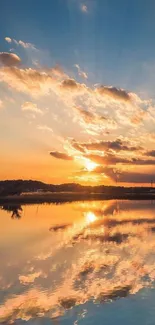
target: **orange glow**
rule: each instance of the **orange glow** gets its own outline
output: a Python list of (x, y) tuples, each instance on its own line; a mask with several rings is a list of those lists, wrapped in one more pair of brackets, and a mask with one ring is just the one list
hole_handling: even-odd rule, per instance
[(86, 159), (85, 162), (85, 167), (87, 171), (93, 171), (98, 165), (98, 164), (88, 159)]
[(93, 223), (96, 219), (96, 217), (94, 213), (90, 211), (86, 213), (86, 219), (88, 223)]

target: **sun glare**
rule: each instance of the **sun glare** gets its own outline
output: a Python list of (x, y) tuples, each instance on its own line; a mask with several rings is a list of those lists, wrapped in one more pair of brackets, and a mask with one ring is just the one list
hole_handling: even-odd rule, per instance
[(98, 164), (92, 161), (88, 160), (86, 160), (85, 163), (85, 167), (87, 170), (88, 171), (93, 171), (98, 165)]
[(88, 223), (91, 223), (95, 221), (96, 219), (96, 217), (94, 213), (90, 211), (86, 213), (86, 219)]

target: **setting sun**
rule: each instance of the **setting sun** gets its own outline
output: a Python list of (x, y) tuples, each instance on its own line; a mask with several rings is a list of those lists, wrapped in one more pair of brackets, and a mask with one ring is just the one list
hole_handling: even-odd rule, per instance
[(98, 164), (92, 161), (87, 159), (85, 162), (85, 167), (87, 171), (93, 171), (98, 165)]

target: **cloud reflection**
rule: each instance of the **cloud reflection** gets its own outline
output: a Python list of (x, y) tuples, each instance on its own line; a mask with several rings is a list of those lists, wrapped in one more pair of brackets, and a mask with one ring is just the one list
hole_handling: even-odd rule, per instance
[[(38, 244), (37, 252), (40, 259), (34, 255), (31, 257), (29, 266), (23, 265), (23, 275), (19, 275), (19, 284), (18, 293), (14, 294), (8, 287), (8, 296), (1, 305), (0, 310), (0, 321), (10, 323), (18, 319), (27, 320), (32, 318), (45, 316), (53, 319), (64, 314), (69, 309), (92, 300), (96, 302), (103, 303), (120, 298), (124, 298), (131, 294), (136, 294), (141, 288), (153, 286), (155, 275), (155, 263), (153, 254), (155, 247), (155, 229), (154, 206), (149, 203), (143, 202), (141, 207), (135, 202), (118, 202), (112, 201), (106, 202), (83, 202), (64, 205), (63, 222), (59, 225), (57, 217), (55, 224), (51, 225), (52, 232), (49, 232), (49, 227), (47, 227), (50, 238), (47, 249), (43, 254), (41, 245)], [(74, 219), (72, 223), (66, 222), (65, 212), (70, 207), (70, 213), (76, 211), (78, 218)], [(17, 286), (16, 280), (13, 289)]]

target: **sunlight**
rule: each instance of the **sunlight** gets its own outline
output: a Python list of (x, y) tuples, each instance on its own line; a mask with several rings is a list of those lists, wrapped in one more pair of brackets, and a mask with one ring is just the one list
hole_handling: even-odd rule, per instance
[(86, 159), (85, 163), (85, 167), (87, 170), (88, 171), (93, 171), (98, 165), (98, 164), (90, 160)]
[(88, 223), (91, 223), (95, 221), (96, 219), (96, 217), (94, 213), (90, 211), (86, 213), (86, 219)]

